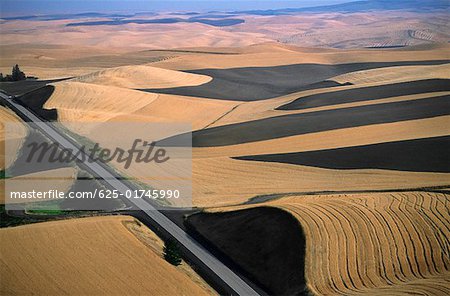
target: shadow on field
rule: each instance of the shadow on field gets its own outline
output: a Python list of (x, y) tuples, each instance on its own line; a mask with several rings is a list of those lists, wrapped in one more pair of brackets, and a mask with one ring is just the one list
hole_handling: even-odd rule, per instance
[[(192, 147), (212, 147), (232, 145), (273, 139), (318, 132), (376, 124), (388, 123), (441, 116), (450, 114), (450, 96), (445, 96), (389, 103), (378, 104), (321, 111), (279, 116), (246, 122), (198, 130), (192, 133)], [(191, 134), (182, 134), (160, 141), (158, 145), (172, 146), (182, 142), (178, 137), (189, 137)]]
[(38, 116), (43, 119), (49, 121), (57, 121), (57, 109), (44, 109), (43, 107), (54, 91), (54, 86), (47, 85), (45, 86), (27, 93), (20, 96), (16, 97), (16, 101), (18, 102), (32, 111)]
[(412, 81), (378, 86), (364, 87), (324, 93), (301, 97), (287, 104), (280, 106), (275, 110), (298, 110), (317, 107), (372, 100), (401, 96), (410, 95), (433, 92), (450, 91), (450, 79), (427, 79), (429, 80)]
[(383, 169), (405, 171), (446, 173), (450, 173), (450, 136), (391, 142), (352, 147), (304, 152), (237, 157), (234, 159), (254, 161), (274, 162), (317, 167), (331, 169)]
[[(34, 153), (35, 147), (42, 145), (50, 145), (53, 143), (50, 141), (38, 131), (31, 129), (18, 153), (17, 158), (14, 162), (8, 169), (8, 174), (13, 177), (45, 171), (75, 166), (74, 164), (57, 161), (50, 161), (51, 152), (45, 153), (42, 158), (40, 158), (41, 152), (44, 150), (38, 149)], [(12, 153), (13, 151), (10, 152), (7, 145), (7, 152)]]
[(373, 62), (342, 64), (333, 65), (317, 64), (300, 64), (266, 67), (252, 67), (225, 69), (204, 69), (184, 71), (185, 72), (210, 76), (213, 80), (205, 84), (197, 86), (181, 87), (161, 89), (145, 89), (142, 91), (179, 95), (238, 101), (254, 101), (276, 97), (300, 91), (319, 88), (337, 86), (342, 85), (338, 83), (326, 81), (335, 76), (356, 71), (397, 66), (424, 65), (438, 65), (448, 63), (448, 60), (437, 60), (435, 61), (415, 61), (393, 62)]
[(36, 90), (45, 86), (50, 83), (58, 82), (61, 81), (69, 79), (70, 78), (60, 78), (62, 79), (44, 80), (27, 80), (11, 82), (0, 82), (0, 89), (11, 95), (20, 95)]
[(247, 209), (230, 212), (212, 213), (200, 213), (189, 216), (185, 222), (188, 232), (192, 235), (227, 265), (259, 286), (270, 295), (297, 295), (306, 294), (306, 286), (304, 274), (305, 240), (303, 229), (297, 220), (290, 214), (280, 209), (269, 207), (256, 207), (258, 208)]

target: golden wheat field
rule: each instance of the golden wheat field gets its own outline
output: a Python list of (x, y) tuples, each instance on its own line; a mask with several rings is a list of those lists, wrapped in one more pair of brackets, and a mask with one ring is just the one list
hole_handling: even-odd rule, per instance
[[(445, 30), (448, 26), (443, 20), (446, 16), (445, 11), (432, 14), (393, 10), (395, 11), (373, 11), (348, 14), (336, 12), (295, 15), (277, 15), (271, 16), (243, 14), (239, 16), (245, 23), (227, 27), (215, 27), (197, 23), (153, 24), (122, 24), (119, 30), (113, 26), (66, 27), (66, 25), (77, 20), (67, 19), (46, 20), (44, 26), (39, 20), (12, 20), (2, 25), (2, 36), (3, 44), (7, 45), (36, 43), (36, 26), (40, 26), (39, 31), (40, 43), (49, 46), (88, 46), (106, 49), (114, 48), (125, 49), (149, 49), (199, 47), (239, 47), (274, 41), (300, 46), (311, 47), (324, 46), (342, 48), (397, 46), (409, 46), (446, 41), (447, 34)], [(52, 54), (45, 53), (40, 55), (32, 56), (43, 60), (53, 60)], [(178, 17), (166, 11), (158, 17)], [(435, 30), (437, 26), (442, 26), (444, 30)], [(130, 19), (140, 19), (139, 15)]]
[[(21, 124), (21, 119), (14, 113), (10, 110), (4, 107), (0, 107), (0, 169), (4, 169), (9, 167), (16, 159), (17, 155), (12, 153), (15, 150), (19, 150), (21, 146), (23, 141), (27, 134), (27, 129), (25, 125)], [(6, 156), (5, 149), (5, 145), (8, 145), (9, 152)], [(6, 131), (5, 129), (9, 129)]]
[[(100, 85), (88, 83), (71, 81), (55, 83), (55, 90), (44, 106), (49, 109), (54, 108), (58, 109), (58, 120), (62, 122), (133, 122), (178, 122), (191, 124), (195, 130), (209, 125), (236, 106), (236, 102), (221, 101), (196, 98), (144, 92), (126, 88)], [(177, 80), (181, 84), (186, 80)]]
[[(5, 204), (5, 200), (9, 204), (20, 203), (24, 200), (9, 198), (5, 199), (5, 182), (7, 182), (7, 191), (11, 192), (30, 191), (34, 190), (42, 192), (46, 192), (50, 190), (57, 190), (61, 192), (68, 192), (74, 184), (78, 170), (72, 167), (65, 167), (67, 168), (62, 168), (43, 171), (12, 177), (6, 181), (4, 179), (0, 184), (0, 204)], [(38, 201), (37, 199), (30, 202)]]
[[(429, 79), (448, 79), (449, 64), (433, 66), (413, 66), (391, 67), (354, 72), (331, 78), (341, 83), (350, 82), (356, 85), (306, 90), (265, 100), (252, 101), (222, 100), (160, 93), (142, 92), (134, 88), (153, 88), (201, 85), (211, 81), (209, 77), (171, 69), (202, 67), (207, 68), (231, 68), (239, 66), (271, 66), (302, 62), (316, 62), (326, 65), (330, 63), (389, 61), (401, 60), (444, 59), (449, 46), (439, 46), (414, 50), (395, 50), (386, 55), (384, 50), (316, 50), (269, 44), (235, 49), (219, 49), (225, 52), (234, 51), (232, 55), (214, 55), (214, 60), (208, 53), (191, 53), (147, 65), (118, 67), (95, 72), (66, 81), (53, 83), (55, 89), (43, 108), (57, 108), (59, 121), (69, 123), (74, 121), (97, 122), (187, 122), (196, 130), (282, 116), (373, 105), (435, 98), (450, 93), (445, 91), (398, 96), (333, 105), (328, 105), (302, 110), (277, 110), (275, 109), (298, 98), (366, 87), (382, 86), (388, 83)], [(193, 176), (194, 204), (199, 206), (222, 205), (242, 202), (256, 195), (310, 191), (409, 188), (448, 185), (448, 174), (379, 170), (333, 170), (278, 163), (248, 162), (233, 159), (229, 157), (318, 150), (449, 135), (449, 116), (434, 117), (337, 129), (219, 147), (197, 147), (193, 149)], [(145, 166), (140, 166), (128, 172), (140, 177), (145, 171)], [(89, 138), (89, 130), (78, 131)], [(109, 139), (121, 140), (113, 135)]]
[(384, 290), (390, 286), (398, 286), (392, 293), (407, 293), (411, 289), (431, 294), (447, 294), (449, 290), (449, 245), (450, 225), (447, 219), (449, 196), (445, 194), (439, 194), (415, 192), (400, 193), (345, 196), (330, 197), (320, 196), (312, 198), (296, 197), (284, 199), (270, 203), (291, 212), (300, 222), (306, 233), (307, 249), (306, 270), (311, 290), (321, 294), (343, 294), (364, 293), (369, 294), (385, 292), (389, 294), (392, 290)]
[[(358, 5), (374, 4), (392, 5), (395, 1), (358, 1), (354, 12), (331, 11), (310, 13), (266, 11), (187, 13), (165, 11), (153, 14), (109, 15), (34, 16), (14, 18), (0, 18), (0, 54), (1, 90), (23, 94), (20, 87), (32, 91), (20, 97), (30, 101), (19, 101), (37, 114), (54, 112), (49, 121), (74, 141), (99, 144), (102, 148), (127, 150), (134, 139), (157, 141), (186, 136), (192, 141), (188, 156), (160, 166), (139, 162), (126, 169), (125, 163), (112, 160), (111, 166), (126, 179), (138, 178), (140, 188), (163, 188), (192, 185), (192, 196), (177, 203), (162, 203), (175, 207), (179, 212), (162, 213), (197, 237), (188, 220), (197, 215), (268, 207), (287, 217), (303, 230), (306, 248), (300, 264), (310, 295), (450, 295), (450, 174), (448, 153), (450, 130), (450, 55), (448, 9), (432, 11), (360, 9)], [(117, 209), (107, 213), (62, 213), (41, 223), (0, 228), (0, 295), (217, 295), (205, 280), (219, 276), (200, 265), (193, 268), (185, 261), (177, 268), (164, 259), (164, 241), (138, 220)], [(31, 129), (10, 109), (0, 106), (0, 170), (8, 172), (22, 151)], [(15, 190), (76, 190), (78, 175), (96, 173), (73, 166), (13, 176), (8, 180), (31, 180)], [(31, 79), (15, 83), (2, 80), (16, 63)], [(262, 290), (267, 288), (252, 268), (241, 270), (240, 262), (232, 262), (238, 270)], [(228, 241), (241, 252), (237, 258), (250, 257), (245, 238)], [(0, 180), (0, 201), (2, 219), (9, 214), (4, 210), (5, 178)], [(175, 133), (169, 129), (172, 123), (188, 125), (191, 130)], [(272, 262), (278, 253), (271, 248), (258, 262)], [(159, 130), (150, 132), (138, 125), (160, 124)], [(248, 229), (213, 230), (217, 236)], [(183, 154), (185, 147), (167, 147), (166, 152)], [(16, 123), (15, 130), (6, 134), (4, 125), (9, 122)], [(33, 213), (24, 211), (18, 219), (37, 218)], [(37, 177), (52, 180), (40, 186), (32, 180)], [(214, 241), (203, 246), (215, 254)], [(267, 226), (268, 233), (283, 233), (282, 227), (274, 230)], [(5, 153), (5, 144), (18, 153)], [(235, 25), (220, 25), (230, 21), (237, 20)], [(260, 236), (267, 242), (276, 238)], [(286, 255), (294, 248), (288, 245)]]
[(194, 86), (206, 83), (212, 80), (212, 78), (204, 75), (198, 75), (194, 74), (142, 65), (136, 66), (124, 66), (116, 68), (108, 69), (75, 78), (76, 81), (104, 85), (136, 89), (157, 88), (162, 88), (186, 86)]
[(448, 69), (448, 64), (435, 66), (415, 66), (391, 67), (388, 69), (376, 69), (354, 72), (338, 76), (332, 79), (338, 82), (350, 82), (354, 84), (363, 84), (377, 82), (387, 82), (392, 83), (420, 79), (445, 78), (449, 78), (450, 76)]
[[(276, 66), (303, 63), (332, 64), (362, 62), (401, 61), (428, 60), (443, 60), (448, 59), (448, 45), (444, 44), (410, 47), (414, 50), (395, 50), (381, 49), (377, 50), (359, 49), (312, 48), (268, 42), (264, 44), (258, 44), (240, 48), (232, 48), (234, 54), (212, 55), (208, 53), (197, 53), (193, 55), (183, 55), (177, 56), (167, 59), (151, 62), (152, 66), (176, 70), (186, 70), (211, 68), (216, 69), (248, 67)], [(199, 48), (193, 48), (189, 50), (195, 51)]]
[[(387, 56), (386, 50), (348, 50), (322, 49), (315, 50), (275, 44), (266, 44), (241, 48), (215, 49), (233, 54), (213, 55), (201, 52), (183, 53), (176, 57), (140, 66), (124, 66), (101, 70), (66, 81), (53, 83), (55, 90), (43, 108), (57, 108), (59, 121), (69, 123), (73, 121), (100, 122), (188, 122), (194, 130), (216, 127), (281, 116), (390, 103), (429, 99), (449, 94), (441, 91), (366, 100), (335, 105), (331, 104), (304, 110), (277, 110), (275, 109), (298, 98), (366, 87), (382, 86), (394, 82), (413, 81), (427, 79), (448, 79), (449, 64), (430, 66), (398, 66), (362, 71), (358, 71), (330, 78), (341, 83), (350, 82), (355, 85), (306, 90), (265, 100), (252, 101), (224, 100), (161, 93), (143, 92), (135, 89), (202, 85), (212, 81), (207, 76), (183, 72), (177, 69), (204, 68), (231, 68), (246, 66), (273, 66), (294, 63), (319, 63), (325, 65), (337, 63), (364, 62), (409, 61), (428, 59), (436, 60), (445, 59), (449, 47), (443, 45), (413, 50), (391, 50)], [(343, 171), (291, 165), (278, 163), (245, 162), (229, 158), (239, 156), (319, 150), (429, 137), (449, 135), (448, 115), (427, 118), (343, 128), (219, 147), (197, 147), (193, 149), (193, 167), (194, 205), (207, 206), (217, 203), (230, 204), (244, 201), (256, 195), (266, 194), (325, 190), (384, 189), (448, 185), (448, 174), (378, 170), (365, 170)], [(145, 168), (136, 169), (135, 175), (141, 175)], [(91, 60), (85, 64), (81, 63), (76, 66), (90, 66)], [(78, 131), (88, 137), (88, 131)], [(113, 65), (115, 57), (108, 56)], [(293, 177), (299, 181), (292, 182)]]
[(136, 225), (132, 217), (120, 216), (76, 219), (23, 226), (0, 230), (1, 246), (0, 259), (2, 284), (1, 295), (28, 295), (32, 294), (49, 295), (113, 295), (136, 294), (159, 295), (203, 295), (214, 294), (189, 268), (174, 267), (161, 258), (161, 241), (144, 226)]
[(308, 288), (313, 293), (319, 295), (406, 295), (417, 293), (424, 295), (446, 295), (450, 292), (449, 247), (450, 224), (448, 218), (450, 195), (442, 193), (422, 192), (409, 192), (374, 193), (289, 196), (257, 205), (210, 209), (214, 211), (227, 211), (259, 206), (268, 206), (280, 208), (292, 214), (299, 222), (304, 232), (306, 241), (305, 274)]

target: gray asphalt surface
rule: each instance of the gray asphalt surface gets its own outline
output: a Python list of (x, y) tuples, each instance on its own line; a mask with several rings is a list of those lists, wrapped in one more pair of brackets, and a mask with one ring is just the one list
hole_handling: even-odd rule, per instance
[[(205, 265), (227, 285), (234, 294), (239, 295), (259, 295), (254, 289), (232, 271), (198, 243), (179, 227), (151, 205), (142, 199), (131, 199), (130, 201), (136, 206), (160, 227), (161, 227)], [(65, 135), (60, 134), (52, 124), (47, 122), (43, 122), (36, 116), (30, 112), (24, 107), (16, 103), (7, 95), (0, 93), (0, 96), (8, 102), (17, 112), (19, 112), (27, 118), (48, 137), (65, 148), (71, 149), (73, 151), (79, 151), (79, 148), (66, 138)], [(104, 179), (109, 185), (124, 194), (131, 189), (122, 182), (118, 180), (107, 170), (97, 163), (91, 163), (84, 160), (79, 155), (79, 160), (97, 176)]]

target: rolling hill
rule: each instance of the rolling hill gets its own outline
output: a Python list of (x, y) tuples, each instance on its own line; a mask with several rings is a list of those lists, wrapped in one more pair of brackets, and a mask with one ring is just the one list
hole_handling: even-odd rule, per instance
[(130, 217), (121, 216), (76, 219), (0, 229), (1, 245), (0, 260), (2, 284), (0, 286), (1, 294), (50, 294), (55, 295), (63, 293), (69, 295), (91, 294), (102, 295), (145, 294), (160, 295), (164, 294), (191, 295), (209, 295), (214, 294), (191, 270), (172, 266), (161, 257), (162, 243), (153, 233)]

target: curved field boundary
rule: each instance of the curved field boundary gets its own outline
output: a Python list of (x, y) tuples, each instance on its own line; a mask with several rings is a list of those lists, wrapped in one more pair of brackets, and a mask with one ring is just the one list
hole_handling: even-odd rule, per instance
[(341, 83), (349, 82), (356, 85), (371, 83), (398, 83), (416, 80), (435, 79), (450, 79), (450, 64), (442, 64), (444, 65), (420, 66), (404, 66), (384, 68), (352, 72), (337, 76), (332, 78), (332, 80)]
[[(0, 257), (1, 276), (0, 295), (211, 295), (210, 289), (204, 286), (195, 273), (186, 274), (186, 267), (173, 267), (161, 257), (162, 246), (158, 246), (159, 240), (153, 233), (129, 216), (108, 216), (55, 221), (0, 229), (1, 248)], [(133, 226), (132, 231), (127, 225)], [(150, 243), (154, 248), (147, 247)]]
[[(450, 114), (450, 103), (449, 96), (440, 96), (437, 97), (371, 105), (313, 112), (298, 114), (279, 116), (246, 122), (215, 127), (197, 131), (192, 134), (193, 147), (213, 147), (240, 144), (273, 139), (331, 130), (377, 124), (435, 117)], [(168, 145), (177, 137), (191, 136), (190, 135), (181, 135), (164, 140), (161, 144)]]
[(345, 90), (335, 91), (307, 96), (299, 98), (289, 103), (276, 108), (276, 110), (297, 110), (334, 105), (371, 100), (383, 99), (385, 98), (409, 95), (433, 92), (446, 91), (450, 91), (450, 79), (429, 79), (425, 80), (413, 81), (375, 86), (356, 88)]
[(170, 70), (148, 66), (149, 65), (135, 65), (131, 66), (125, 66), (105, 69), (75, 78), (71, 81), (76, 81), (102, 85), (113, 86), (136, 89), (145, 88), (161, 88), (187, 86), (197, 86), (208, 82), (212, 80), (212, 78), (207, 76), (188, 73), (180, 71)]
[(437, 60), (433, 61), (415, 61), (393, 62), (373, 62), (330, 65), (322, 64), (300, 64), (266, 67), (253, 67), (222, 69), (210, 69), (188, 70), (184, 72), (195, 74), (205, 75), (213, 78), (213, 80), (203, 85), (191, 87), (182, 87), (159, 89), (148, 89), (145, 91), (170, 94), (226, 100), (249, 101), (253, 101), (267, 99), (277, 97), (304, 90), (329, 86), (336, 86), (340, 83), (324, 82), (324, 81), (336, 76), (356, 71), (398, 66), (431, 65), (439, 65), (448, 63), (448, 60)]
[(406, 171), (450, 173), (450, 157), (448, 151), (450, 151), (450, 136), (439, 137), (390, 142), (359, 146), (303, 152), (278, 154), (273, 154), (237, 157), (234, 159), (254, 161), (274, 162), (317, 167), (332, 169), (385, 169)]
[(448, 295), (450, 291), (449, 281), (450, 271), (450, 238), (449, 194), (408, 192), (401, 193), (365, 194), (304, 197), (299, 196), (277, 200), (266, 204), (284, 209), (291, 213), (300, 221), (306, 236), (306, 257), (305, 271), (309, 289), (320, 295), (384, 294), (395, 295), (404, 295), (419, 291), (425, 295)]
[(304, 270), (303, 270), (305, 254), (304, 253), (305, 243), (303, 231), (298, 222), (292, 215), (279, 209), (271, 207), (257, 207), (259, 208), (246, 209), (238, 211), (219, 213), (198, 213), (187, 217), (186, 224), (189, 232), (224, 262), (232, 268), (256, 283), (270, 295), (295, 295), (305, 290)]

